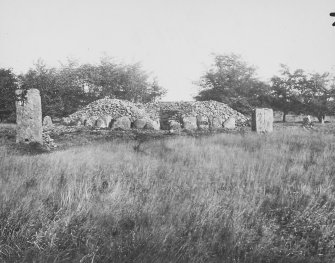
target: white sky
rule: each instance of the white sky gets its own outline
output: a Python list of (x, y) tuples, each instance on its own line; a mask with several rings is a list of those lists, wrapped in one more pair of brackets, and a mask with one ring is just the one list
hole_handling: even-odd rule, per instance
[(105, 54), (125, 63), (142, 62), (143, 68), (157, 77), (158, 81), (169, 92), (162, 100), (191, 100), (198, 90), (194, 84), (212, 63), (211, 53), (225, 54), (233, 52), (241, 55), (245, 61), (258, 67), (258, 76), (265, 81), (278, 72), (280, 63), (287, 64), (291, 69), (302, 68), (306, 70), (319, 72), (330, 71), (335, 72), (335, 27), (330, 26), (335, 20), (328, 14), (335, 11), (335, 0), (147, 0), (0, 0), (0, 67), (11, 68), (17, 73), (25, 73), (40, 57), (50, 66), (59, 66), (59, 61), (65, 62), (67, 57), (77, 58), (81, 63), (96, 62)]

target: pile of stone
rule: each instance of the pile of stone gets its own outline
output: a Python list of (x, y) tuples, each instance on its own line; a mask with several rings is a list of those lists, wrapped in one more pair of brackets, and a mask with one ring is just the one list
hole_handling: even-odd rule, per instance
[(84, 108), (63, 119), (63, 124), (67, 125), (82, 126), (82, 125), (90, 127), (120, 129), (126, 130), (131, 128), (156, 130), (160, 129), (167, 130), (173, 130), (186, 129), (190, 130), (197, 129), (213, 129), (222, 128), (233, 129), (237, 126), (243, 126), (247, 124), (248, 120), (245, 116), (226, 105), (226, 104), (214, 101), (170, 102), (160, 102), (144, 104), (139, 103), (135, 104), (131, 102), (123, 100), (113, 99), (106, 97), (106, 98), (98, 100), (88, 105)]
[(248, 119), (242, 114), (234, 110), (225, 104), (215, 101), (190, 101), (188, 102), (160, 102), (138, 105), (138, 107), (145, 110), (151, 118), (160, 120), (161, 128), (164, 129), (177, 129), (181, 128), (188, 129), (205, 129), (226, 128), (231, 129), (235, 128), (235, 125), (239, 126), (243, 126), (247, 125)]
[(148, 116), (144, 109), (140, 109), (133, 103), (125, 100), (113, 99), (108, 97), (95, 101), (91, 103), (84, 108), (78, 111), (66, 118), (63, 118), (63, 123), (67, 125), (74, 125), (79, 126), (83, 125), (89, 127), (105, 128), (120, 129), (126, 130), (132, 127), (136, 128), (155, 129), (159, 129), (159, 122), (151, 119)]

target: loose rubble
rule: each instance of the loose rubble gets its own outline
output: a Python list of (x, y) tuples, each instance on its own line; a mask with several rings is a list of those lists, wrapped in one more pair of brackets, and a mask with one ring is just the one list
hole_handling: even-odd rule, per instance
[(218, 129), (222, 128), (233, 129), (237, 126), (246, 126), (248, 122), (248, 118), (223, 103), (212, 101), (171, 102), (158, 102), (145, 104), (135, 103), (123, 100), (113, 99), (106, 97), (106, 98), (98, 100), (88, 105), (84, 108), (63, 119), (62, 124), (70, 126), (83, 126), (98, 128), (102, 128), (121, 129), (126, 130), (132, 128), (138, 129), (165, 130), (179, 130), (184, 129), (188, 130), (201, 129), (205, 130), (212, 129)]

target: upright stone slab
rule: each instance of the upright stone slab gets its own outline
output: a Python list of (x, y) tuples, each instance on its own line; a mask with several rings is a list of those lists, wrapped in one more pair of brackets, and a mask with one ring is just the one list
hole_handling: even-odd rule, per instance
[(264, 108), (256, 108), (253, 113), (252, 118), (252, 130), (257, 132), (258, 133), (265, 133), (272, 132), (273, 130), (273, 111), (272, 109)]
[(26, 143), (35, 142), (43, 144), (42, 133), (42, 120), (41, 99), (39, 90), (35, 89), (31, 89), (27, 91), (25, 98), (22, 90), (16, 90), (16, 96), (21, 99), (16, 101), (16, 116), (17, 130), (16, 141), (17, 143), (21, 142)]

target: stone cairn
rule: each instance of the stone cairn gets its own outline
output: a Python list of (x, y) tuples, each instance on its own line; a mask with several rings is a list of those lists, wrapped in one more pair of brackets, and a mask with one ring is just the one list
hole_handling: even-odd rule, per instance
[(41, 99), (39, 90), (35, 89), (31, 89), (26, 91), (20, 90), (16, 90), (16, 94), (17, 98), (16, 103), (16, 118), (17, 128), (16, 143), (30, 143), (35, 142), (43, 145), (42, 130), (42, 120)]
[(256, 108), (253, 113), (252, 116), (252, 130), (257, 132), (258, 133), (269, 133), (273, 131), (273, 111), (272, 109), (264, 108)]
[(242, 126), (247, 125), (248, 118), (224, 104), (219, 102), (213, 101), (171, 102), (160, 102), (144, 104), (136, 104), (125, 100), (111, 99), (107, 97), (91, 103), (84, 108), (63, 119), (63, 124), (67, 125), (84, 126), (100, 128), (125, 129), (135, 128), (138, 129), (147, 129), (156, 130), (160, 129), (167, 130), (177, 130), (184, 129), (188, 130), (203, 129), (217, 129), (222, 128), (229, 129), (233, 129), (237, 126)]

